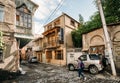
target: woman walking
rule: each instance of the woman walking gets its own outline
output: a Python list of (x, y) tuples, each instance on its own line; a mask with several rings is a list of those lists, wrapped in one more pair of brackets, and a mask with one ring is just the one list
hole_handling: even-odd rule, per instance
[(84, 65), (84, 64), (80, 58), (79, 56), (78, 61), (78, 75), (79, 77), (82, 76), (83, 80), (86, 80), (86, 78), (83, 73)]

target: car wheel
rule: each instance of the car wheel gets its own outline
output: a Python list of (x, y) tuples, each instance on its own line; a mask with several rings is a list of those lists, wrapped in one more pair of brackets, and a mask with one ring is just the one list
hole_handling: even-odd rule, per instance
[(89, 68), (89, 72), (92, 74), (97, 74), (98, 72), (98, 68), (95, 66), (90, 66)]
[(70, 64), (68, 67), (70, 71), (76, 70), (75, 69), (74, 65)]

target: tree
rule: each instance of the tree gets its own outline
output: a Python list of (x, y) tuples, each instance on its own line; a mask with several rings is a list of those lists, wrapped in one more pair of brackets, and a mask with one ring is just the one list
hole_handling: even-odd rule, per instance
[(84, 20), (81, 14), (79, 14), (79, 21), (82, 25), (84, 22)]
[(77, 31), (72, 31), (71, 35), (72, 33), (72, 39), (74, 47), (78, 47), (76, 48), (81, 47), (82, 47), (82, 42), (81, 44), (82, 40), (81, 36), (82, 38), (81, 33), (78, 32), (80, 31), (75, 30)]
[(106, 20), (106, 22), (107, 24), (120, 22), (120, 0), (102, 0), (102, 4), (105, 16)]
[(83, 23), (82, 19), (83, 19), (80, 15), (80, 20), (78, 21), (80, 21), (84, 24), (79, 23), (83, 26), (79, 26), (78, 29), (79, 30), (72, 31), (71, 35), (72, 33), (72, 38), (74, 46), (75, 47), (82, 47), (82, 34), (90, 32), (90, 31), (95, 29), (99, 27), (100, 29), (102, 22), (101, 24), (101, 20), (98, 12), (96, 12), (92, 17), (91, 15), (90, 21)]
[[(75, 47), (82, 47), (82, 34), (87, 33), (98, 28), (101, 28), (102, 26), (102, 24), (100, 16), (98, 11), (94, 13), (95, 14), (91, 16), (89, 21), (85, 22), (83, 20), (83, 16), (82, 18), (81, 14), (79, 14), (79, 18), (80, 24), (83, 26), (79, 26), (78, 29), (79, 30), (74, 31), (70, 34), (72, 34), (73, 43)], [(102, 0), (102, 3), (105, 16), (106, 22), (107, 24), (120, 22), (120, 0)]]
[[(80, 30), (76, 30), (71, 32), (72, 38), (73, 43), (74, 47), (82, 47), (82, 42), (81, 44), (82, 40), (82, 37), (80, 32), (78, 31)], [(84, 20), (81, 14), (79, 14), (79, 18), (80, 26), (77, 28), (79, 29), (83, 26)]]

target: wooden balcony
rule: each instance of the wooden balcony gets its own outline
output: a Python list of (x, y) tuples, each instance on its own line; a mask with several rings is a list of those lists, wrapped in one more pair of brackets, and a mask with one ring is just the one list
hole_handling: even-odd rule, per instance
[(51, 28), (46, 30), (43, 34), (44, 36), (48, 35), (52, 33), (57, 33), (59, 31), (60, 27), (61, 26), (55, 26)]
[(44, 45), (44, 48), (56, 48), (60, 46), (61, 45), (61, 41), (59, 40), (54, 40), (44, 43), (43, 47)]

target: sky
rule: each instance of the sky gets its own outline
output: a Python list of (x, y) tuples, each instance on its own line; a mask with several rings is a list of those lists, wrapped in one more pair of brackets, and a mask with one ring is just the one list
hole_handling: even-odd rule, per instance
[[(53, 20), (57, 17), (61, 15), (62, 13), (63, 12), (67, 14), (78, 21), (79, 19), (79, 14), (81, 14), (84, 19), (85, 22), (89, 20), (90, 16), (92, 16), (97, 10), (97, 9), (94, 2), (95, 0), (31, 0), (34, 2), (39, 5), (39, 6), (35, 13), (33, 18), (34, 20), (34, 33), (36, 34), (40, 34), (44, 32), (44, 30), (43, 26)], [(61, 1), (64, 1), (61, 4), (61, 5), (57, 11), (50, 17), (49, 17), (54, 10), (55, 10), (58, 5)], [(49, 18), (49, 21), (48, 19)]]

